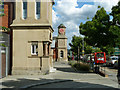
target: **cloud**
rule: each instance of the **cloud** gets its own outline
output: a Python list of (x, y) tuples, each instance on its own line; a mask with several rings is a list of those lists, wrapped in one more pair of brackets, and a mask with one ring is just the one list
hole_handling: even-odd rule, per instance
[(104, 7), (107, 12), (111, 12), (111, 8), (116, 5), (117, 5), (117, 4), (119, 0), (112, 0), (112, 3), (111, 0), (94, 0), (95, 4), (95, 6), (101, 5), (100, 6)]
[[(53, 11), (52, 9), (53, 15), (53, 27), (55, 31), (53, 34), (55, 36), (57, 35), (58, 31), (57, 27), (62, 23), (67, 27), (66, 30), (66, 36), (68, 37), (68, 45), (71, 42), (72, 36), (74, 36), (75, 35), (77, 36), (81, 35), (79, 33), (79, 25), (81, 22), (85, 22), (87, 19), (88, 16), (91, 19), (95, 14), (98, 9), (97, 7), (100, 5), (101, 6), (105, 8), (105, 11), (106, 9), (108, 13), (109, 11), (110, 13), (112, 6), (117, 5), (118, 1), (119, 0), (112, 0), (112, 3), (111, 0), (55, 0), (55, 4), (56, 3), (54, 7), (53, 5)], [(94, 2), (94, 4), (92, 5), (88, 4), (84, 4), (81, 8), (79, 8), (80, 2), (84, 2), (82, 1), (89, 2)], [(69, 45), (68, 46), (68, 48), (70, 48)]]

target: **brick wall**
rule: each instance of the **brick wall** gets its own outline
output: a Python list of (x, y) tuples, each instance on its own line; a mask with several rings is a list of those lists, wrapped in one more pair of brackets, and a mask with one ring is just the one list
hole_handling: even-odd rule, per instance
[(12, 7), (13, 9), (12, 3), (8, 2), (4, 2), (4, 13), (5, 15), (1, 17), (0, 18), (0, 26), (5, 26), (3, 27), (9, 28), (11, 23), (12, 23), (13, 17), (13, 11)]

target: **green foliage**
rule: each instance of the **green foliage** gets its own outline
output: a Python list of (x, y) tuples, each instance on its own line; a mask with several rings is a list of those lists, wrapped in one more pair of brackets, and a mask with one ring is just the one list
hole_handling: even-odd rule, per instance
[(82, 38), (80, 37), (78, 37), (74, 35), (72, 38), (72, 42), (70, 43), (69, 44), (71, 48), (71, 49), (74, 53), (74, 55), (77, 55), (78, 51), (78, 47), (79, 47), (81, 52), (82, 47)]
[(0, 9), (0, 12), (4, 12), (4, 9)]
[(4, 44), (0, 44), (0, 46), (6, 47), (6, 45)]
[(74, 60), (72, 60), (67, 63), (72, 66), (76, 63), (78, 63)]
[(2, 4), (4, 3), (0, 0), (0, 4)]
[[(78, 49), (79, 47), (79, 51), (82, 52), (83, 42), (83, 38), (79, 37), (81, 36), (75, 36), (75, 34), (72, 38), (72, 42), (70, 43), (69, 44), (71, 48), (71, 49), (74, 53), (74, 55), (78, 55)], [(92, 47), (90, 46), (84, 41), (84, 49), (86, 54), (87, 52), (87, 54), (92, 52)]]
[(0, 17), (4, 16), (5, 14), (3, 12), (1, 15), (0, 13)]
[[(120, 47), (120, 1), (118, 2), (118, 5), (112, 7), (112, 12), (109, 14), (113, 16), (113, 19), (111, 23), (113, 23), (111, 24), (110, 30), (114, 35), (117, 38), (115, 39), (115, 45)], [(117, 24), (119, 24), (117, 25)], [(119, 26), (118, 25), (119, 25)]]
[(112, 12), (109, 14), (113, 16), (113, 23), (115, 26), (117, 20), (120, 25), (120, 0), (117, 5), (112, 7)]
[[(107, 13), (104, 9), (103, 7), (101, 8), (97, 11), (95, 15), (92, 19), (92, 21), (87, 21), (85, 24), (81, 23), (80, 22), (79, 30), (81, 34), (85, 35), (85, 40), (88, 45), (100, 48), (101, 50), (107, 52), (105, 53), (112, 52), (107, 50), (113, 50), (111, 49), (114, 45), (115, 47), (115, 41), (117, 37), (117, 35), (115, 34), (113, 34), (113, 32), (111, 28), (112, 28), (109, 15)], [(104, 48), (105, 47), (107, 48)]]
[(90, 17), (87, 17), (87, 21), (89, 18)]
[(10, 28), (5, 28), (7, 27), (0, 26), (0, 30), (1, 29), (5, 31), (10, 31)]
[(101, 48), (96, 47), (98, 48), (95, 47), (92, 51), (92, 53), (99, 52), (103, 52), (99, 49)]
[(89, 64), (83, 63), (76, 63), (72, 66), (75, 68), (80, 71), (90, 71), (90, 67)]
[[(0, 16), (1, 17), (5, 15), (4, 12), (4, 8), (0, 8), (0, 13), (1, 11)], [(0, 6), (4, 5), (2, 4), (4, 3), (0, 0)]]
[(101, 6), (98, 6), (98, 8), (101, 8)]

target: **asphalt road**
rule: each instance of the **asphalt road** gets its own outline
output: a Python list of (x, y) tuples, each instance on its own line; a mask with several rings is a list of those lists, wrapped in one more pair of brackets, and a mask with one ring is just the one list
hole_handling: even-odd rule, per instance
[(110, 74), (109, 75), (109, 76), (110, 77), (106, 78), (94, 73), (78, 73), (68, 65), (67, 64), (62, 62), (63, 63), (59, 62), (58, 64), (58, 62), (54, 64), (54, 67), (57, 69), (56, 72), (50, 75), (49, 78), (56, 79), (62, 79), (60, 80), (64, 79), (63, 80), (67, 79), (68, 80), (72, 80), (70, 81), (60, 82), (48, 84), (42, 85), (33, 86), (32, 88), (119, 88), (118, 84), (116, 80), (117, 80), (115, 76), (116, 74), (116, 72), (111, 72), (111, 70), (107, 69), (106, 68), (106, 73)]
[(105, 67), (105, 70), (111, 80), (115, 82), (118, 82), (117, 78), (117, 74), (118, 70), (113, 68), (114, 67)]

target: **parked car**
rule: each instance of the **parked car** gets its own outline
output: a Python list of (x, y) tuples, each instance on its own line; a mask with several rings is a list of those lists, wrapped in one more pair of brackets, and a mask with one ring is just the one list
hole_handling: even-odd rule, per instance
[(111, 66), (113, 66), (114, 65), (117, 60), (118, 62), (118, 56), (111, 56), (109, 61), (107, 63)]
[(113, 64), (113, 68), (118, 68), (118, 61), (115, 61), (114, 66)]
[(94, 56), (88, 56), (87, 59), (86, 63), (87, 61), (87, 63), (94, 62)]

